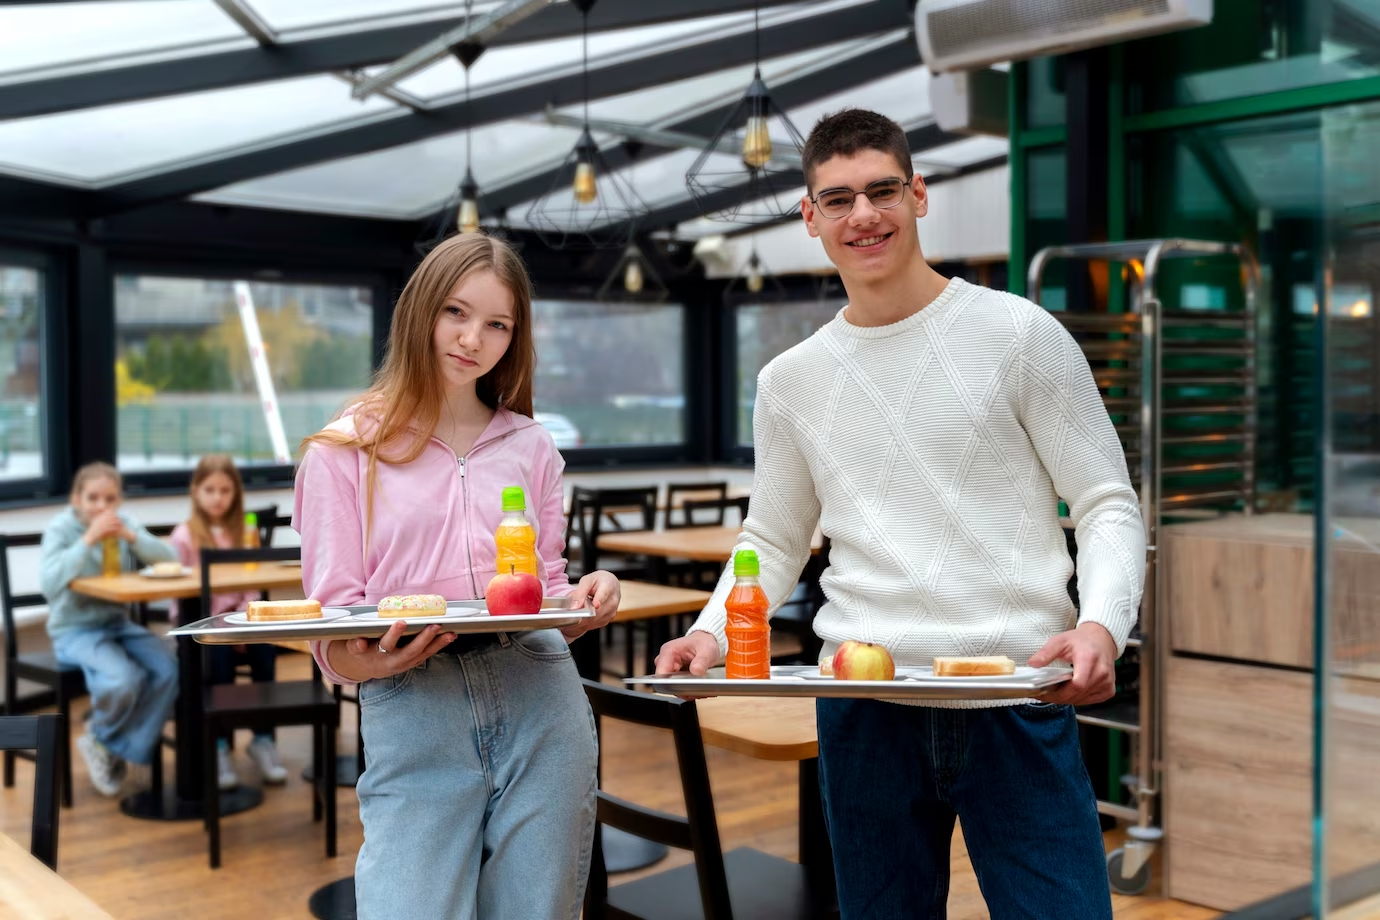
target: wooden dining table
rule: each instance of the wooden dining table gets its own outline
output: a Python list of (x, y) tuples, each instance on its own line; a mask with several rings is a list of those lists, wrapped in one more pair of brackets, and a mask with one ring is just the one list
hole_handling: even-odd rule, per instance
[(799, 762), (798, 859), (806, 870), (814, 903), (832, 905), (837, 897), (831, 847), (824, 818), (819, 782), (818, 747), (815, 699), (805, 698), (716, 697), (696, 700), (696, 708), (704, 743), (763, 760)]
[(0, 920), (23, 918), (27, 920), (111, 920), (111, 915), (57, 873), (31, 855), (26, 848), (0, 832)]
[[(708, 562), (726, 563), (732, 556), (742, 528), (734, 526), (697, 526), (651, 531), (622, 531), (602, 533), (597, 540), (600, 551)], [(811, 548), (817, 554), (822, 546), (822, 534), (816, 529)]]
[[(175, 709), (176, 739), (176, 778), (172, 789), (155, 788), (126, 797), (121, 802), (121, 811), (134, 817), (165, 820), (191, 820), (203, 817), (203, 771), (206, 767), (201, 747), (203, 691), (201, 646), (189, 637), (178, 637), (179, 691)], [(114, 576), (92, 576), (75, 579), (69, 586), (74, 592), (118, 604), (124, 604), (173, 599), (179, 600), (180, 621), (190, 623), (202, 618), (200, 574), (194, 574), (171, 578), (152, 578), (130, 572)], [(211, 566), (211, 587), (214, 593), (302, 589), (300, 565), (272, 562), (246, 564), (223, 564)], [(222, 817), (252, 808), (262, 800), (262, 791), (250, 787), (238, 786), (221, 794)]]

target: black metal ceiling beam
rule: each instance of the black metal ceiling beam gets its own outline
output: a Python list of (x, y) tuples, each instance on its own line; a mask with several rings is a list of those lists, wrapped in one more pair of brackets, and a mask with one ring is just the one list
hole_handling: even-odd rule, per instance
[[(773, 100), (781, 109), (790, 109), (881, 78), (922, 63), (915, 41), (908, 35), (871, 52), (850, 58), (805, 75), (770, 85)], [(560, 173), (560, 169), (553, 169), (501, 186), (482, 189), (481, 205), (485, 214), (492, 215), (537, 198), (547, 192)], [(735, 101), (664, 127), (669, 130), (708, 137), (715, 133), (739, 102)], [(620, 145), (604, 151), (604, 158), (610, 169), (620, 169), (635, 162), (626, 147)], [(643, 143), (638, 150), (635, 161), (641, 164), (672, 149)]]
[[(673, 226), (706, 214), (731, 207), (739, 201), (742, 193), (737, 187), (706, 196), (701, 203), (688, 197), (654, 210), (638, 221), (639, 226), (649, 230)], [(962, 136), (949, 133), (930, 123), (906, 132), (912, 154), (958, 140), (963, 140)], [(782, 170), (779, 174), (782, 186), (789, 187), (793, 184), (805, 185), (803, 173), (797, 171), (793, 176)], [(761, 226), (771, 226), (770, 220)]]
[[(240, 49), (21, 82), (0, 86), (0, 120), (30, 116), (361, 67), (389, 62), (464, 21), (453, 18), (401, 26), (368, 29), (341, 35), (280, 43), (276, 47)], [(751, 10), (755, 4), (748, 0), (601, 0), (590, 14), (591, 32), (657, 24), (682, 19)], [(580, 35), (580, 16), (570, 3), (550, 7), (494, 38), (494, 47)], [(763, 0), (761, 7), (783, 5), (791, 0)]]
[[(583, 81), (564, 76), (430, 109), (424, 112), (351, 127), (163, 173), (98, 191), (97, 208), (107, 214), (185, 197), (241, 181), (335, 159), (377, 151), (464, 129), (543, 111), (548, 104), (557, 107), (579, 103)], [(653, 55), (590, 68), (587, 81), (591, 99), (616, 96), (753, 62), (759, 42), (750, 31)], [(877, 0), (871, 3), (765, 28), (760, 32), (760, 53), (766, 59), (879, 32), (905, 24), (909, 18), (908, 0)]]
[[(966, 165), (951, 172), (940, 173), (926, 179), (926, 187), (930, 188), (961, 177), (1006, 165), (1009, 159), (1005, 154)], [(780, 224), (801, 221), (800, 215), (796, 214), (788, 217), (778, 217), (746, 227), (735, 229), (725, 232), (724, 236), (731, 238), (756, 232)]]

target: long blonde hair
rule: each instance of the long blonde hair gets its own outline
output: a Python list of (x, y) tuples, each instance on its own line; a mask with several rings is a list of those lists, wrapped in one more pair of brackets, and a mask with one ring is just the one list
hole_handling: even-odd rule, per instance
[(377, 484), (377, 463), (408, 464), (421, 455), (440, 418), (444, 400), (441, 369), (434, 345), (434, 329), (450, 293), (475, 272), (491, 270), (514, 296), (514, 319), (509, 347), (493, 369), (477, 381), (477, 394), (485, 405), (531, 417), (533, 413), (532, 383), (536, 360), (531, 318), (532, 286), (524, 265), (511, 245), (480, 233), (462, 233), (447, 239), (430, 252), (410, 278), (400, 296), (392, 318), (386, 355), (370, 389), (346, 412), (352, 412), (355, 421), (353, 434), (327, 428), (303, 440), (303, 450), (313, 444), (359, 448), (368, 456), (366, 495), (366, 535), (372, 520), (374, 494)]
[(190, 486), (191, 500), (191, 513), (187, 523), (195, 546), (201, 548), (217, 548), (211, 529), (214, 524), (196, 500), (196, 489), (210, 476), (218, 473), (226, 475), (232, 482), (234, 493), (231, 505), (227, 510), (222, 526), (230, 538), (231, 547), (240, 547), (243, 542), (244, 514), (244, 491), (241, 477), (231, 457), (224, 453), (202, 456), (193, 473)]

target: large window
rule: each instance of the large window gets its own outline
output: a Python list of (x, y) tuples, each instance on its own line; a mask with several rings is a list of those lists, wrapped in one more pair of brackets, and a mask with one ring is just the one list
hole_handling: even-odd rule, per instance
[(753, 412), (757, 389), (757, 375), (773, 358), (806, 339), (836, 316), (843, 305), (843, 300), (828, 299), (769, 305), (743, 305), (735, 309), (737, 367), (735, 392), (737, 396), (737, 441), (739, 446), (750, 447), (753, 443)]
[(7, 263), (0, 256), (0, 480), (20, 480), (41, 478), (47, 474), (41, 409), (43, 393), (41, 332), (44, 303), (44, 274), (34, 268)]
[(552, 300), (534, 302), (534, 332), (539, 359), (533, 391), (537, 418), (551, 431), (559, 448), (682, 444), (685, 439), (684, 308), (679, 305), (638, 305)]
[[(125, 472), (186, 469), (205, 453), (224, 452), (246, 465), (275, 463), (273, 447), (232, 282), (224, 280), (128, 274), (115, 276), (117, 445), (118, 466)], [(320, 429), (352, 397), (367, 387), (370, 378), (373, 315), (371, 290), (367, 287), (253, 282), (250, 288), (289, 451), (294, 454), (300, 439)]]

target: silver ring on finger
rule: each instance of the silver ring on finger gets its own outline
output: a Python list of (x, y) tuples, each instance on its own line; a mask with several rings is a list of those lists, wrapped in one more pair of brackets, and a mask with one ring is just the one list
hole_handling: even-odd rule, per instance
[(379, 653), (388, 654), (391, 650), (384, 647), (380, 643), (377, 649)]

